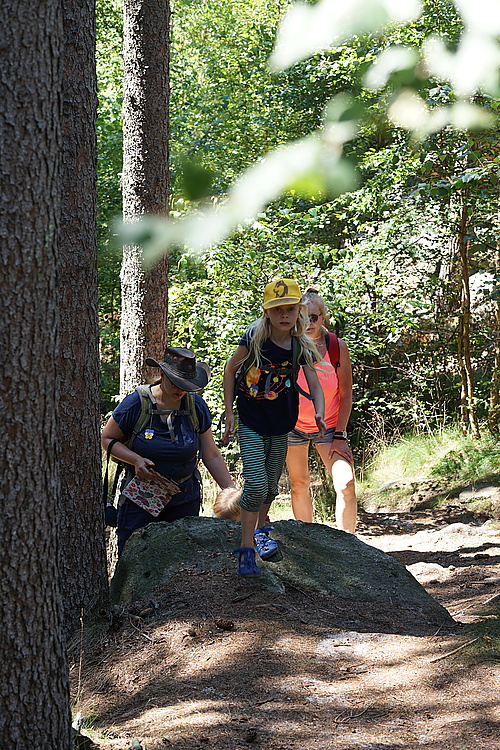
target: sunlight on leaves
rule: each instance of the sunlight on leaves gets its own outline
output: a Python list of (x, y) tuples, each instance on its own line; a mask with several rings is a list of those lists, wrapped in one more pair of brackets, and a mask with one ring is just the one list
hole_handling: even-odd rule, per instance
[[(146, 218), (121, 228), (119, 232), (125, 244), (139, 244), (143, 249), (144, 264), (149, 267), (170, 247), (187, 247), (197, 251), (217, 244), (258, 215), (271, 202), (288, 191), (314, 199), (338, 195), (356, 188), (359, 183), (355, 168), (343, 155), (344, 145), (357, 136), (360, 121), (366, 121), (370, 115), (362, 99), (340, 94), (326, 104), (323, 127), (307, 137), (272, 151), (249, 168), (230, 188), (223, 203), (205, 198), (188, 214), (182, 214), (176, 221)], [(389, 87), (393, 94), (385, 111), (393, 124), (410, 132), (414, 138), (422, 138), (449, 125), (459, 129), (491, 127), (495, 116), (468, 101), (477, 90), (493, 93), (498, 89), (500, 14), (500, 0), (455, 0), (464, 22), (464, 29), (455, 52), (449, 50), (440, 37), (427, 38), (421, 50), (399, 44), (382, 51), (365, 74), (364, 82), (367, 87), (377, 90)], [(321, 50), (332, 49), (354, 35), (377, 34), (390, 24), (404, 23), (419, 18), (422, 3), (413, 0), (320, 0), (313, 5), (300, 2), (291, 5), (279, 27), (275, 47), (269, 63), (276, 70), (283, 70)], [(451, 83), (450, 97), (440, 106), (431, 107), (420, 94), (422, 80), (431, 76)], [(203, 170), (190, 168), (185, 171), (188, 178), (185, 193), (190, 200), (203, 199), (210, 187), (210, 175)]]
[(123, 225), (118, 230), (125, 244), (140, 244), (143, 248), (144, 266), (151, 266), (168, 247), (183, 246), (198, 250), (219, 242), (250, 218), (255, 216), (277, 195), (297, 185), (314, 185), (316, 189), (325, 187), (325, 177), (318, 173), (321, 160), (321, 142), (319, 136), (312, 136), (275, 151), (249, 169), (231, 188), (223, 205), (207, 204), (201, 206), (202, 210), (175, 221), (146, 216), (139, 221)]
[(455, 3), (463, 19), (466, 26), (470, 29), (476, 29), (489, 36), (496, 37), (500, 34), (500, 3), (496, 0), (455, 0)]
[(200, 211), (175, 221), (152, 217), (143, 217), (140, 221), (124, 224), (117, 228), (124, 245), (142, 245), (144, 266), (151, 266), (169, 247), (184, 246), (197, 251), (218, 243), (261, 211), (278, 195), (290, 190), (317, 197), (324, 194), (337, 195), (357, 186), (357, 178), (354, 168), (342, 158), (342, 144), (356, 132), (350, 122), (332, 124), (321, 135), (317, 134), (275, 151), (249, 169), (231, 188), (225, 201), (220, 206), (213, 203), (204, 205)]
[(314, 199), (337, 196), (358, 187), (360, 177), (351, 163), (343, 157), (343, 146), (357, 135), (359, 118), (365, 113), (365, 107), (351, 97), (341, 93), (330, 101), (325, 112), (325, 126), (314, 134), (273, 151), (248, 169), (231, 187), (225, 200), (219, 204), (215, 201), (201, 203), (197, 211), (175, 220), (156, 217), (140, 217), (138, 221), (118, 226), (117, 230), (125, 245), (140, 245), (143, 249), (143, 264), (147, 267), (153, 265), (171, 247), (186, 247), (197, 252), (217, 244), (258, 215), (276, 197), (289, 191)]
[(451, 82), (457, 95), (466, 97), (481, 89), (489, 92), (494, 95), (500, 91), (499, 81), (500, 51), (498, 40), (500, 33), (500, 3), (496, 0), (454, 0), (464, 22), (464, 32), (455, 55), (447, 50), (442, 40), (434, 36), (429, 38), (424, 45), (425, 61), (430, 73)]
[(489, 128), (494, 126), (497, 120), (496, 116), (492, 113), (485, 111), (485, 109), (465, 101), (459, 101), (447, 109), (449, 112), (449, 122), (454, 128), (462, 130), (467, 128), (472, 130)]

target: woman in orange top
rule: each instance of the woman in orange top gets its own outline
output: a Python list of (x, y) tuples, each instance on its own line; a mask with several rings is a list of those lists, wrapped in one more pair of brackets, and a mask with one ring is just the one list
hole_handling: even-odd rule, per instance
[[(346, 429), (352, 406), (352, 373), (348, 349), (344, 341), (339, 338), (339, 366), (331, 362), (327, 349), (325, 322), (327, 317), (324, 300), (315, 289), (308, 289), (301, 300), (307, 304), (310, 323), (306, 333), (314, 342), (322, 358), (315, 366), (325, 399), (325, 419), (327, 431), (324, 437), (319, 437), (314, 417), (314, 408), (309, 400), (300, 394), (299, 407), (299, 416), (294, 430), (289, 433), (288, 443), (287, 466), (291, 484), (292, 504), (295, 519), (310, 522), (314, 519), (310, 492), (310, 477), (308, 465), (309, 442), (313, 443), (327, 470), (331, 474), (336, 494), (336, 522), (339, 529), (354, 533), (357, 519), (357, 507), (352, 454), (347, 438)], [(304, 375), (301, 370), (297, 383), (307, 391)]]

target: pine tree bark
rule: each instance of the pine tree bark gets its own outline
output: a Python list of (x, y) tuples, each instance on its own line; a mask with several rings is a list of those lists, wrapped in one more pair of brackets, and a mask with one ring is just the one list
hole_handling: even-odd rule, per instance
[(95, 0), (64, 0), (63, 109), (62, 131), (63, 139), (63, 156), (58, 298), (61, 311), (59, 365), (58, 370), (60, 382), (58, 449), (61, 484), (61, 577), (66, 631), (78, 626), (82, 613), (85, 620), (93, 616), (107, 605), (108, 587), (103, 503), (101, 497), (100, 399), (96, 213), (96, 136), (97, 92), (95, 50)]
[[(170, 10), (168, 0), (124, 0), (124, 38), (123, 167), (122, 180), (124, 221), (131, 222), (146, 214), (166, 215), (168, 211), (169, 173), (168, 165), (169, 47), (169, 26)], [(161, 261), (146, 275), (142, 268), (142, 252), (138, 246), (124, 247), (121, 277), (122, 291), (122, 309), (120, 359), (121, 379), (120, 388), (122, 395), (132, 390), (152, 374), (144, 364), (145, 356), (161, 357), (167, 340), (167, 317), (168, 305), (167, 292), (168, 270), (166, 258)]]
[(62, 626), (62, 612), (58, 572), (58, 533), (59, 480), (56, 447), (58, 439), (57, 406), (58, 319), (56, 279), (60, 197), (60, 130), (62, 26), (62, 9), (60, 0), (35, 3), (30, 0), (3, 0), (0, 11), (2, 42), (0, 49), (0, 97), (1, 159), (0, 242), (2, 265), (0, 388), (2, 407), (0, 514), (0, 584), (2, 651), (0, 662), (0, 739), (3, 747), (24, 750), (35, 748), (70, 749), (71, 723), (68, 674)]

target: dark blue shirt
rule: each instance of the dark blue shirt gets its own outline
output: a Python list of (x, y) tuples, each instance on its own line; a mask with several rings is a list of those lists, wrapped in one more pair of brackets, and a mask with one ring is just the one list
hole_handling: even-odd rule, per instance
[[(134, 452), (153, 461), (156, 469), (161, 473), (176, 481), (188, 477), (182, 484), (183, 491), (173, 496), (169, 506), (192, 501), (198, 497), (200, 490), (197, 478), (193, 474), (196, 467), (199, 448), (199, 435), (195, 430), (190, 415), (174, 416), (173, 423), (175, 440), (173, 441), (167, 424), (161, 420), (160, 415), (153, 415), (151, 423), (147, 423), (129, 446)], [(123, 399), (113, 412), (112, 416), (128, 440), (131, 436), (141, 412), (141, 403), (139, 394), (134, 392)], [(200, 395), (194, 394), (195, 408), (199, 423), (199, 433), (203, 433), (211, 427), (212, 419), (208, 407)], [(150, 428), (153, 432), (152, 438), (146, 439), (146, 432)], [(182, 409), (186, 408), (183, 398)]]
[[(294, 386), (292, 374), (293, 360), (292, 348), (285, 349), (273, 343), (270, 339), (265, 339), (261, 352), (261, 361), (264, 369), (257, 368), (254, 363), (246, 372), (239, 386), (237, 396), (237, 407), (239, 418), (242, 423), (262, 436), (284, 435), (293, 429), (297, 420), (299, 404), (299, 394)], [(248, 330), (238, 343), (250, 349)], [(279, 369), (288, 369), (290, 374), (278, 374)], [(302, 356), (298, 363), (304, 364)], [(274, 376), (272, 370), (277, 370)]]

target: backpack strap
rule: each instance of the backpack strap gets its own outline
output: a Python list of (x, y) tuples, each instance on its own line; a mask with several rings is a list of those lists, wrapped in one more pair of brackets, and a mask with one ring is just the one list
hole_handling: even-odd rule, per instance
[(105, 507), (105, 525), (111, 527), (117, 527), (117, 510), (114, 503), (114, 500), (119, 477), (121, 473), (123, 464), (117, 463), (111, 498), (108, 498), (108, 485), (109, 463), (112, 448), (114, 444), (121, 441), (112, 438), (108, 444), (103, 482), (102, 500)]
[(109, 482), (108, 480), (109, 464), (111, 453), (112, 448), (114, 444), (121, 441), (116, 439), (112, 439), (109, 443), (107, 449), (106, 459), (106, 463), (103, 481), (103, 491), (102, 495), (103, 503), (106, 506), (108, 503), (108, 486)]
[(127, 447), (131, 447), (135, 438), (149, 422), (151, 427), (153, 415), (167, 416), (167, 423), (172, 441), (176, 441), (173, 425), (173, 419), (177, 416), (189, 416), (193, 425), (195, 432), (199, 432), (199, 420), (196, 410), (194, 393), (186, 393), (183, 399), (183, 408), (176, 410), (161, 410), (157, 408), (156, 402), (149, 386), (140, 385), (136, 390), (139, 395), (141, 402), (141, 411), (134, 427), (131, 437), (126, 443)]
[(188, 413), (189, 413), (195, 432), (199, 433), (200, 427), (198, 416), (196, 409), (195, 397), (194, 393), (188, 392), (185, 396)]
[(238, 393), (239, 388), (245, 374), (250, 368), (253, 364), (255, 360), (254, 352), (250, 349), (245, 359), (241, 363), (235, 375), (234, 385), (233, 400), (235, 399)]
[(329, 354), (330, 360), (332, 365), (336, 368), (340, 367), (340, 350), (338, 338), (336, 334), (325, 329), (325, 336), (327, 348)]
[(292, 361), (293, 377), (296, 382), (297, 380), (300, 366), (299, 364), (299, 360), (301, 352), (301, 348), (297, 339), (297, 338), (292, 336)]
[[(131, 435), (124, 443), (125, 446), (132, 450), (133, 443), (136, 437), (152, 417), (153, 408), (153, 404), (156, 405), (151, 392), (148, 386), (139, 386), (136, 390), (140, 397), (141, 409), (139, 416), (135, 424)], [(118, 482), (119, 476), (123, 471), (131, 473), (130, 465), (113, 457), (111, 458), (118, 466), (115, 475), (115, 479), (113, 491), (115, 490)]]
[(137, 436), (149, 421), (151, 422), (156, 403), (149, 386), (140, 385), (136, 390), (140, 398), (141, 410), (138, 418), (134, 426), (131, 437), (124, 444), (131, 449), (133, 442)]
[(293, 374), (292, 372), (294, 388), (303, 396), (312, 402), (313, 398), (310, 393), (306, 391), (299, 385), (297, 381), (300, 367), (299, 360), (302, 353), (302, 349), (296, 337), (292, 337), (292, 364)]

